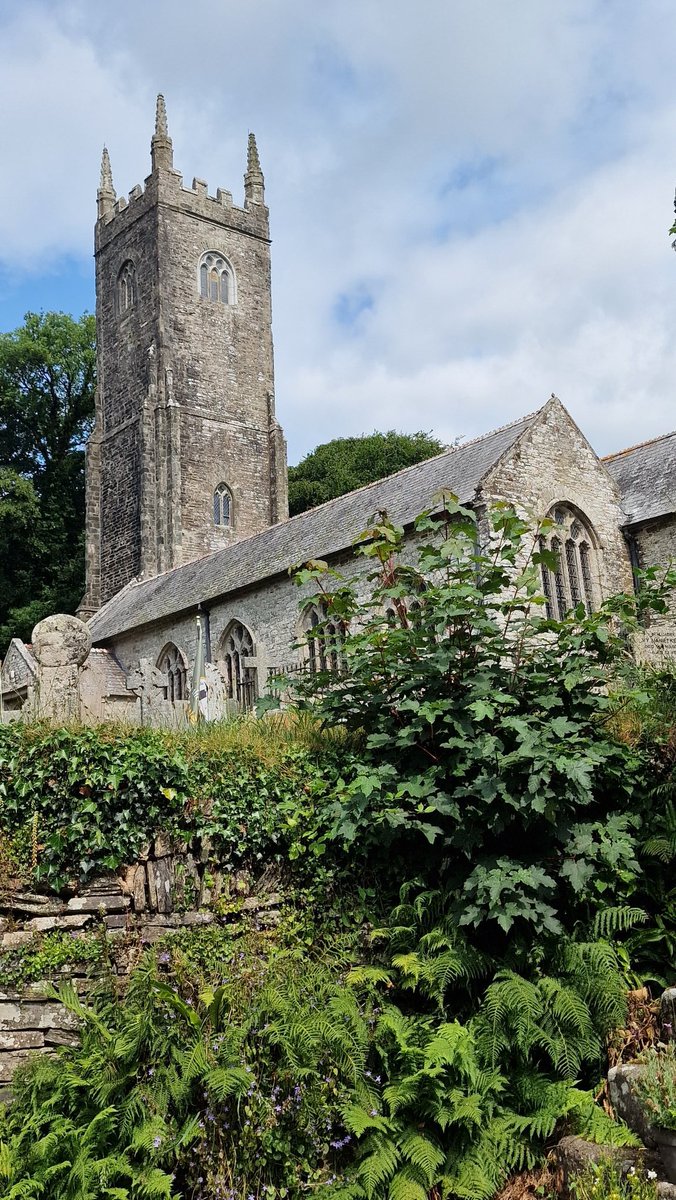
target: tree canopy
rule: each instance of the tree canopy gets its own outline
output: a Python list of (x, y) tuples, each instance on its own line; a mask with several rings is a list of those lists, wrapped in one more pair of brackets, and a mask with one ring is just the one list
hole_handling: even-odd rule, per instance
[(357, 437), (339, 438), (318, 446), (297, 465), (289, 468), (289, 508), (292, 516), (442, 452), (445, 447), (439, 440), (422, 431), (412, 434), (404, 434), (392, 430), (384, 433), (375, 432)]
[(4, 578), (0, 591), (0, 656), (13, 635), (29, 638), (33, 623), (54, 610), (74, 611), (84, 586), (84, 445), (93, 420), (95, 379), (95, 320), (87, 313), (77, 320), (64, 313), (28, 314), (19, 329), (0, 335), (0, 569)]

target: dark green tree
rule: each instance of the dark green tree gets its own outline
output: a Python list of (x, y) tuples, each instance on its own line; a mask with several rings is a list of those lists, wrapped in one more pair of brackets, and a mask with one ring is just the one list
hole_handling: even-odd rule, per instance
[(12, 332), (0, 335), (0, 469), (2, 481), (0, 500), (0, 562), (8, 574), (0, 590), (0, 656), (12, 635), (28, 637), (34, 623), (52, 610), (75, 610), (84, 586), (84, 445), (93, 420), (95, 379), (95, 320), (85, 313), (78, 321), (63, 313), (27, 314), (23, 325)]
[(392, 430), (385, 433), (374, 433), (357, 437), (335, 439), (319, 446), (305, 457), (298, 465), (289, 469), (289, 498), (290, 514), (294, 515), (442, 452), (445, 446), (428, 433), (403, 434)]

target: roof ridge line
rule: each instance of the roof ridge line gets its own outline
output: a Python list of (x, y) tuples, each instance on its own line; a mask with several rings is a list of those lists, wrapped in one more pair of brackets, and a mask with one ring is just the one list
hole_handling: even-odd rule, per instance
[(623, 449), (601, 457), (600, 462), (607, 462), (621, 457), (634, 451), (667, 439), (676, 435), (676, 430), (674, 430), (630, 446)]

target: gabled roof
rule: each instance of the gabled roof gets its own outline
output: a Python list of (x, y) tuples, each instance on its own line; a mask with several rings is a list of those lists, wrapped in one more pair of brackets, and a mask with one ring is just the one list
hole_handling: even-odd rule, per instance
[(26, 687), (33, 682), (37, 674), (37, 665), (33, 656), (31, 647), (26, 645), (18, 638), (14, 638), (10, 641), (0, 673), (0, 692), (7, 693), (17, 692)]
[(290, 566), (315, 558), (324, 558), (349, 548), (377, 511), (386, 510), (393, 521), (408, 526), (429, 504), (434, 494), (443, 488), (453, 491), (464, 504), (472, 501), (483, 478), (537, 418), (537, 412), (487, 434), (319, 506), (214, 553), (149, 579), (130, 583), (91, 618), (89, 625), (95, 643), (105, 641), (127, 630), (155, 622), (287, 571)]
[(608, 456), (601, 460), (620, 488), (622, 506), (627, 516), (629, 525), (676, 512), (676, 431)]

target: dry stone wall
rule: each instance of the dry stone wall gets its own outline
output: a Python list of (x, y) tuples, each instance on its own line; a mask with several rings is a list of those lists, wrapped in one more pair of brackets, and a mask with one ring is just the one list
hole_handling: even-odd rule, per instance
[[(99, 878), (75, 893), (61, 897), (14, 890), (0, 892), (0, 944), (6, 951), (20, 946), (38, 950), (45, 935), (58, 931), (75, 940), (89, 938), (97, 932), (106, 939), (106, 971), (122, 977), (133, 967), (144, 948), (177, 931), (243, 920), (252, 927), (271, 928), (280, 921), (277, 871), (267, 870), (255, 882), (245, 870), (234, 871), (214, 860), (212, 844), (206, 836), (187, 845), (176, 843), (165, 833), (159, 833), (143, 850), (138, 861), (119, 874)], [(61, 968), (49, 977), (20, 988), (5, 986), (0, 973), (0, 1100), (17, 1067), (34, 1052), (53, 1053), (58, 1045), (72, 1044), (77, 1035), (77, 1020), (52, 996), (51, 989), (67, 977), (81, 996), (95, 984), (102, 967), (81, 962)]]

